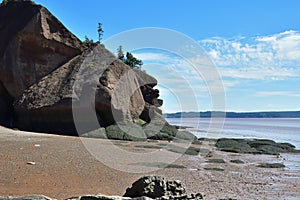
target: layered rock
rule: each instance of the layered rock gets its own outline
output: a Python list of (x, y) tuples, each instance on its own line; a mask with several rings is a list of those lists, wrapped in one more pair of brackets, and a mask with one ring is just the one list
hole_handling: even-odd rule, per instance
[[(16, 1), (0, 7), (0, 39), (0, 60), (0, 124), (30, 131), (48, 132), (77, 135), (77, 130), (81, 133), (92, 130), (101, 126), (105, 127), (113, 124), (117, 121), (127, 121), (141, 118), (150, 123), (153, 114), (161, 113), (158, 107), (162, 105), (162, 100), (157, 99), (159, 90), (152, 89), (157, 85), (157, 80), (142, 71), (133, 69), (126, 65), (118, 59), (102, 45), (97, 45), (93, 48), (86, 49), (83, 43), (67, 29), (45, 8), (30, 1)], [(75, 124), (79, 125), (79, 129)]]
[(81, 54), (82, 50), (82, 42), (70, 32), (45, 8), (39, 5), (36, 5), (30, 1), (22, 2), (10, 2), (6, 5), (0, 7), (0, 91), (1, 95), (0, 99), (1, 125), (12, 126), (14, 118), (12, 102), (17, 98), (30, 86), (40, 81), (45, 76), (61, 66), (75, 56)]
[(39, 5), (35, 5), (30, 1), (25, 1), (23, 2), (10, 2), (5, 6), (0, 7), (0, 65), (0, 79), (3, 85), (7, 90), (11, 97), (15, 98), (22, 94), (24, 90), (28, 88), (31, 85), (38, 82), (41, 78), (50, 73), (75, 56), (81, 54), (82, 50), (82, 42), (77, 38), (61, 24), (61, 22), (57, 19), (45, 8)]
[(140, 70), (135, 70), (139, 82), (140, 88), (144, 98), (145, 104), (144, 109), (140, 116), (140, 118), (149, 123), (156, 115), (162, 115), (162, 111), (158, 108), (163, 105), (163, 100), (159, 99), (158, 100), (159, 94), (159, 90), (153, 88), (157, 85), (157, 80), (154, 78), (148, 75), (144, 72)]
[[(137, 73), (118, 59), (112, 62), (104, 71), (101, 77), (97, 86), (96, 93), (96, 108), (100, 110), (102, 108), (106, 108), (107, 110), (112, 112), (112, 117), (115, 119), (105, 119), (111, 121), (121, 121), (132, 118), (133, 119), (138, 119), (140, 116), (145, 106), (145, 103), (143, 95), (140, 89), (140, 83), (138, 79)], [(99, 113), (100, 117), (105, 117)], [(145, 76), (151, 77), (147, 75)]]
[[(99, 122), (101, 126), (107, 126), (113, 124), (117, 120), (131, 119), (138, 118), (144, 109), (145, 104), (143, 96), (139, 88), (140, 87), (136, 78), (130, 67), (124, 64), (100, 44), (93, 50), (92, 54), (95, 55), (93, 60), (94, 68), (89, 67), (90, 62), (88, 58), (89, 54), (85, 54), (77, 56), (50, 74), (41, 79), (38, 83), (30, 86), (14, 104), (15, 110), (18, 117), (17, 126), (34, 131), (43, 131), (43, 129), (52, 132), (62, 132), (70, 134), (74, 134), (79, 129), (74, 124), (73, 116), (78, 123), (81, 123), (81, 133), (97, 128)], [(92, 118), (94, 113), (96, 113), (96, 117)]]

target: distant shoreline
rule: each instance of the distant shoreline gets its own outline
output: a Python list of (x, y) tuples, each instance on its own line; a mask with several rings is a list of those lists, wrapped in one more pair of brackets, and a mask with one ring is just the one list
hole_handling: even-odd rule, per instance
[(229, 118), (300, 118), (300, 111), (277, 111), (271, 112), (273, 111), (267, 112), (230, 112), (212, 111), (209, 111), (205, 112), (187, 112), (167, 113), (162, 115), (166, 118), (218, 118), (222, 117)]

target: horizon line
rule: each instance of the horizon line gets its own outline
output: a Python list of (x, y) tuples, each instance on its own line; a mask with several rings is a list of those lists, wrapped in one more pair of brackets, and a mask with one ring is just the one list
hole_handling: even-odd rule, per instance
[(170, 112), (166, 112), (162, 114), (169, 114), (184, 113), (200, 113), (215, 112), (230, 113), (265, 113), (278, 112), (276, 113), (283, 112), (300, 112), (300, 110), (283, 110), (279, 111), (186, 111)]

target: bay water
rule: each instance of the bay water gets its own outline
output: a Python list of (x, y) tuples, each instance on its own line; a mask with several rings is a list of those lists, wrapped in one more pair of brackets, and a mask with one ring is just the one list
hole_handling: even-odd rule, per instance
[[(218, 118), (167, 118), (167, 120), (170, 124), (189, 127), (186, 129), (193, 133), (199, 138), (203, 137), (208, 138), (247, 138), (251, 139), (255, 138), (260, 139), (270, 139), (279, 142), (287, 142), (296, 146), (296, 149), (300, 149), (300, 118), (228, 118), (224, 119)], [(275, 158), (274, 162), (278, 162), (282, 163), (286, 166), (282, 177), (286, 179), (291, 179), (291, 183), (298, 185), (300, 176), (300, 154), (286, 153), (280, 155), (281, 158)], [(296, 195), (297, 196), (284, 198), (289, 200), (300, 199), (300, 197)]]
[(184, 126), (189, 127), (186, 129), (193, 133), (199, 138), (203, 137), (210, 138), (250, 138), (269, 139), (273, 140), (277, 142), (287, 142), (295, 145), (297, 149), (300, 149), (300, 118), (228, 118), (224, 119), (218, 118), (167, 118), (168, 122), (173, 125)]

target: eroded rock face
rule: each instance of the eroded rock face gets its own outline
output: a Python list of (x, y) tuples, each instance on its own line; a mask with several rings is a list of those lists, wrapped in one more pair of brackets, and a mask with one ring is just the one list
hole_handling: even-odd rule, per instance
[(16, 1), (0, 7), (0, 114), (0, 124), (18, 128), (23, 130), (77, 135), (78, 130), (73, 121), (80, 124), (80, 134), (100, 127), (106, 127), (120, 121), (134, 120), (140, 118), (150, 121), (152, 109), (157, 113), (161, 112), (158, 107), (162, 105), (162, 100), (157, 99), (159, 95), (159, 91), (152, 88), (158, 84), (156, 79), (139, 70), (132, 69), (118, 59), (102, 45), (98, 45), (90, 49), (85, 48), (83, 43), (69, 31), (45, 8), (30, 1)]
[[(17, 122), (18, 127), (35, 131), (59, 132), (75, 135), (77, 130), (75, 126), (73, 117), (82, 124), (80, 132), (82, 133), (97, 128), (99, 120), (100, 125), (105, 127), (111, 125), (117, 120), (123, 120), (127, 117), (131, 119), (139, 117), (143, 110), (145, 104), (135, 73), (131, 68), (120, 61), (102, 45), (98, 45), (92, 52), (83, 54), (75, 57), (65, 64), (43, 78), (36, 84), (34, 84), (26, 90), (14, 103), (15, 111), (18, 117)], [(96, 123), (91, 114), (96, 112), (98, 121)], [(93, 54), (93, 60), (89, 60), (90, 54)], [(90, 63), (93, 63), (93, 68), (89, 67)]]
[[(145, 106), (143, 95), (141, 91), (136, 72), (117, 59), (113, 61), (107, 69), (103, 73), (99, 81), (96, 92), (96, 109), (101, 110), (101, 108), (106, 108), (107, 110), (111, 110), (113, 119), (112, 121), (120, 121), (125, 120), (129, 118), (137, 119), (141, 114)], [(109, 119), (106, 120), (110, 121)]]
[(162, 111), (158, 108), (163, 105), (163, 100), (159, 99), (159, 90), (153, 88), (157, 85), (157, 80), (153, 77), (140, 70), (139, 70), (134, 69), (136, 70), (134, 70), (137, 76), (137, 79), (139, 83), (140, 87), (145, 103), (145, 105), (143, 111), (140, 115), (140, 118), (149, 123), (157, 114), (162, 116)]
[(12, 97), (15, 98), (22, 94), (24, 90), (28, 88), (31, 84), (37, 83), (40, 79), (71, 59), (82, 52), (82, 42), (69, 31), (45, 8), (28, 1), (23, 2), (11, 2), (4, 6), (0, 7), (0, 65), (0, 79), (2, 83)]
[(68, 61), (75, 56), (82, 52), (82, 42), (70, 32), (45, 8), (39, 5), (36, 5), (30, 1), (23, 2), (10, 2), (6, 5), (0, 7), (0, 73), (1, 95), (0, 100), (1, 124), (9, 126), (12, 125), (12, 102), (21, 95), (31, 85), (36, 83), (42, 78)]

